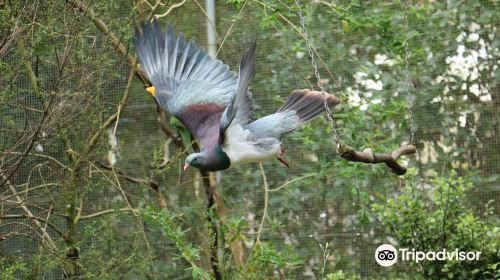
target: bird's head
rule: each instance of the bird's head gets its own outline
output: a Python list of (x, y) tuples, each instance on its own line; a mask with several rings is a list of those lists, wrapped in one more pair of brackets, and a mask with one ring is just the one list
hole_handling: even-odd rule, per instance
[(146, 88), (146, 91), (150, 93), (153, 97), (156, 97), (155, 88), (154, 86), (150, 86)]
[(188, 155), (188, 156), (185, 161), (184, 170), (185, 171), (191, 166), (201, 169), (204, 165), (205, 156), (201, 153), (195, 153)]

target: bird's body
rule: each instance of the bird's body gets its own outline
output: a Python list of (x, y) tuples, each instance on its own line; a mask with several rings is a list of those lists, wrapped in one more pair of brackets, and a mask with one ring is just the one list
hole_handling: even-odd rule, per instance
[[(227, 138), (222, 147), (231, 161), (231, 167), (236, 166), (242, 163), (258, 162), (274, 158), (282, 153), (281, 143), (281, 139), (283, 135), (295, 129), (324, 111), (323, 95), (320, 92), (304, 89), (292, 92), (289, 96), (285, 103), (276, 113), (266, 116), (248, 124), (235, 123), (229, 126), (227, 130)], [(330, 107), (338, 103), (338, 99), (326, 93), (327, 102)]]
[(278, 155), (281, 150), (281, 143), (279, 139), (267, 137), (258, 138), (246, 125), (245, 127), (239, 124), (235, 124), (230, 133), (234, 135), (223, 144), (222, 148), (229, 158), (231, 163), (230, 167), (234, 167), (244, 163), (260, 162), (271, 159)]
[(206, 171), (217, 171), (247, 163), (264, 161), (275, 157), (288, 166), (282, 157), (281, 136), (292, 131), (316, 116), (325, 111), (325, 102), (330, 108), (339, 103), (338, 99), (332, 95), (304, 89), (293, 91), (279, 110), (275, 113), (250, 122), (253, 109), (253, 105), (248, 87), (255, 73), (255, 42), (243, 58), (239, 68), (239, 77), (229, 71), (229, 67), (218, 60), (212, 59), (192, 42), (186, 43), (181, 33), (177, 38), (170, 28), (165, 34), (160, 30), (158, 22), (143, 26), (142, 32), (136, 35), (136, 47), (141, 63), (154, 86), (153, 94), (161, 107), (180, 120), (197, 140), (201, 149), (199, 153), (190, 154), (186, 159), (185, 168), (193, 166)]

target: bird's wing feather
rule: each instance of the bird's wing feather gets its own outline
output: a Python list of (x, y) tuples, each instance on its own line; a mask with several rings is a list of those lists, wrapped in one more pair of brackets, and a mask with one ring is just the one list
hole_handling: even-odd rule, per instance
[(341, 101), (338, 98), (325, 92), (324, 95), (320, 92), (307, 89), (303, 89), (301, 90), (296, 90), (291, 93), (281, 108), (275, 113), (259, 119), (247, 125), (246, 128), (250, 130), (252, 134), (259, 138), (274, 138), (279, 139), (284, 134), (292, 131), (325, 111), (324, 97), (326, 97), (326, 102), (331, 109)]
[[(197, 139), (202, 147), (217, 143), (219, 121), (223, 111), (231, 101), (237, 85), (237, 76), (229, 70), (228, 66), (219, 60), (212, 58), (207, 54), (192, 41), (186, 42), (182, 33), (176, 36), (170, 26), (165, 34), (161, 29), (158, 22), (154, 21), (143, 26), (141, 30), (136, 31), (135, 46), (141, 65), (155, 88), (156, 99), (162, 108), (178, 118)], [(209, 132), (215, 129), (215, 137)]]
[(243, 125), (247, 124), (250, 121), (253, 110), (253, 104), (250, 91), (248, 90), (249, 85), (255, 74), (255, 61), (256, 41), (254, 41), (245, 55), (244, 55), (240, 64), (238, 81), (235, 93), (230, 104), (225, 110), (222, 116), (220, 123), (219, 144), (223, 145), (226, 135), (230, 133), (229, 127), (236, 124)]

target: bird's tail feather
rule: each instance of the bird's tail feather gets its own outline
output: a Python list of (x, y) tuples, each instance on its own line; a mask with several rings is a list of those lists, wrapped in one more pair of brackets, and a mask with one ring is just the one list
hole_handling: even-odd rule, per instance
[[(296, 121), (290, 123), (284, 127), (284, 133), (289, 132), (300, 126), (320, 114), (326, 111), (324, 104), (324, 98), (322, 93), (317, 91), (313, 91), (306, 89), (296, 90), (291, 93), (281, 108), (276, 113), (287, 112), (293, 112), (296, 117)], [(328, 106), (331, 108), (338, 104), (341, 100), (334, 96), (325, 92)]]

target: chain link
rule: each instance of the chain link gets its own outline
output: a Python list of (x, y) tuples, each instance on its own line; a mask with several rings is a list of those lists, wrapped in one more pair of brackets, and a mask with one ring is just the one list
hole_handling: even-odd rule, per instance
[[(323, 86), (321, 83), (321, 79), (314, 54), (313, 47), (308, 35), (308, 31), (306, 27), (305, 21), (300, 4), (300, 0), (295, 0), (302, 30), (302, 32), (308, 48), (308, 52), (314, 71), (317, 83), (323, 97), (324, 104), (334, 137), (338, 148), (340, 147), (341, 142), (336, 128), (335, 121), (333, 118), (327, 102), (327, 96)], [(409, 26), (409, 21), (408, 17), (409, 11), (409, 0), (405, 0), (405, 5), (404, 22), (403, 26), (405, 35), (404, 49), (405, 55), (404, 57), (405, 79), (403, 91), (407, 93), (407, 107), (409, 118), (410, 144), (414, 144), (414, 136), (415, 132), (414, 127), (414, 123), (412, 107), (412, 96), (410, 86), (411, 82), (409, 62), (410, 55), (408, 34)]]
[(338, 133), (336, 129), (335, 121), (332, 116), (327, 100), (327, 96), (323, 86), (321, 83), (321, 79), (320, 75), (314, 55), (312, 44), (308, 36), (308, 33), (305, 22), (300, 5), (300, 0), (294, 0), (297, 7), (299, 17), (303, 35), (308, 49), (308, 53), (314, 70), (314, 74), (316, 79), (317, 85), (320, 90), (323, 97), (323, 101), (325, 109), (326, 109), (327, 113), (328, 120), (331, 126), (332, 132), (336, 143), (337, 149), (339, 148), (341, 143)]
[(414, 129), (412, 105), (412, 96), (410, 87), (411, 81), (409, 66), (409, 58), (410, 54), (408, 45), (409, 45), (408, 31), (409, 27), (409, 21), (408, 17), (409, 9), (409, 0), (405, 0), (405, 4), (404, 23), (403, 25), (405, 37), (404, 47), (405, 55), (404, 59), (405, 75), (404, 90), (407, 95), (407, 107), (409, 118), (409, 126), (410, 140), (410, 144), (414, 144)]

